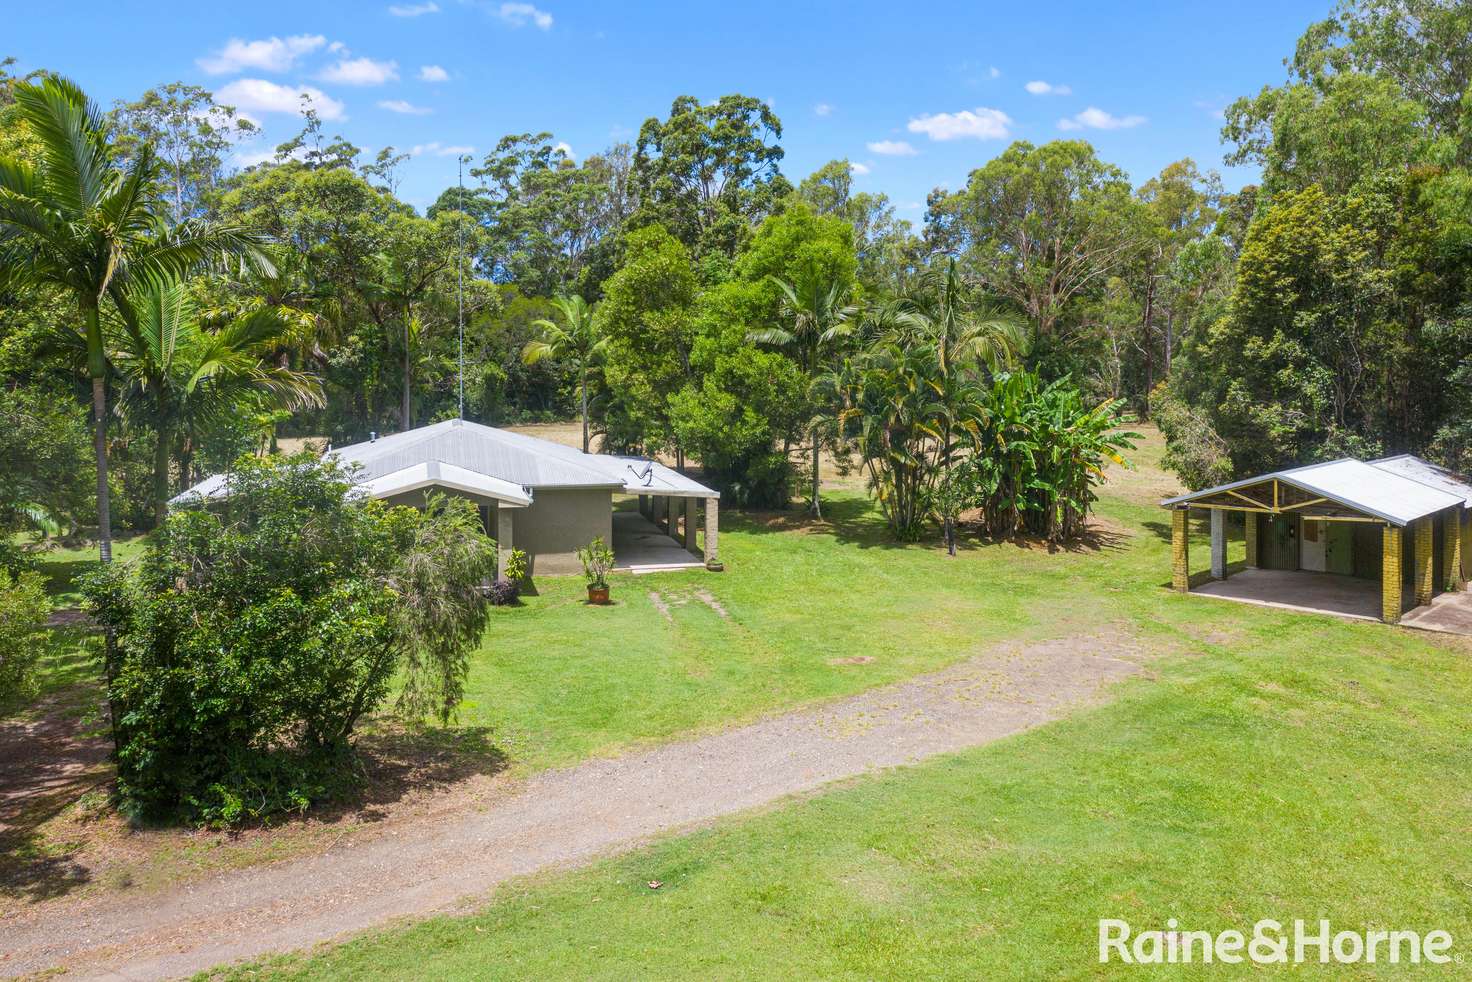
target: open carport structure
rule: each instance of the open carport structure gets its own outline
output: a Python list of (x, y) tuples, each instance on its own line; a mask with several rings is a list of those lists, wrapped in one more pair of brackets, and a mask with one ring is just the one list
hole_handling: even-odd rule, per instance
[[(1173, 587), (1181, 592), (1191, 591), (1188, 522), (1192, 508), (1210, 514), (1211, 579), (1196, 591), (1237, 600), (1398, 622), (1451, 630), (1439, 621), (1461, 621), (1466, 613), (1452, 608), (1472, 605), (1472, 595), (1465, 594), (1472, 538), (1472, 485), (1446, 470), (1414, 456), (1406, 455), (1367, 462), (1347, 459), (1272, 472), (1164, 500), (1161, 505), (1172, 510)], [(1240, 517), (1245, 543), (1245, 569), (1230, 576), (1226, 559), (1227, 527)], [(1439, 610), (1427, 608), (1440, 593), (1457, 593)]]

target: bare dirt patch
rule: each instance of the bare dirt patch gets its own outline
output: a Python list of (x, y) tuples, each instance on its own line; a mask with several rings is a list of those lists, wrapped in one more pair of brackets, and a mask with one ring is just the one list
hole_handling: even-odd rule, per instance
[[(130, 823), (112, 807), (114, 774), (97, 690), (89, 688), (59, 694), (31, 711), (26, 719), (0, 724), (0, 918), (31, 914), (88, 898), (147, 895), (220, 872), (298, 856), (324, 853), (347, 841), (398, 832), (414, 824), (479, 805), (512, 785), (501, 777), (507, 759), (484, 729), (407, 729), (392, 721), (379, 720), (359, 738), (359, 789), (352, 799), (318, 808), (308, 816), (226, 833), (206, 829), (145, 827)], [(75, 704), (80, 698), (92, 701), (96, 708), (79, 716)]]

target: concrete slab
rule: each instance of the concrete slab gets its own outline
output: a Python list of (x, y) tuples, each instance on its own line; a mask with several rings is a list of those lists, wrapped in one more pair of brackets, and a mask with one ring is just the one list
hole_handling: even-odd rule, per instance
[(1380, 620), (1380, 582), (1329, 573), (1256, 569), (1245, 569), (1219, 581), (1211, 581), (1191, 590), (1195, 594), (1264, 606), (1326, 614), (1355, 619)]
[(688, 551), (658, 527), (636, 511), (614, 511), (613, 516), (612, 545), (615, 556), (615, 569), (636, 574), (690, 568), (704, 568), (703, 559)]
[(1472, 636), (1472, 594), (1464, 591), (1453, 591), (1436, 595), (1430, 604), (1419, 607), (1403, 616), (1401, 622), (1402, 626), (1454, 634)]

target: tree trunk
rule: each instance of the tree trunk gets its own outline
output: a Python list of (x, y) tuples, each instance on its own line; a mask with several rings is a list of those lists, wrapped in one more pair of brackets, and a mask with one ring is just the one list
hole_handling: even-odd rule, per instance
[(812, 488), (809, 512), (812, 517), (821, 519), (820, 492), (820, 438), (818, 429), (815, 427), (812, 432), (811, 452), (812, 464)]
[(580, 395), (580, 406), (582, 429), (582, 449), (584, 453), (589, 453), (589, 423), (587, 389), (587, 374), (585, 369), (581, 376)]
[(405, 347), (403, 364), (401, 422), (401, 429), (406, 431), (412, 428), (412, 407), (411, 403), (412, 389), (411, 353), (408, 321), (406, 319), (404, 331), (404, 341)]
[(159, 426), (153, 464), (153, 487), (155, 528), (161, 527), (166, 517), (168, 504), (170, 448), (172, 437), (167, 427)]
[(99, 547), (100, 560), (105, 564), (112, 560), (110, 518), (110, 501), (106, 437), (106, 422), (107, 402), (105, 377), (92, 378), (94, 422), (94, 441), (97, 475), (97, 500)]

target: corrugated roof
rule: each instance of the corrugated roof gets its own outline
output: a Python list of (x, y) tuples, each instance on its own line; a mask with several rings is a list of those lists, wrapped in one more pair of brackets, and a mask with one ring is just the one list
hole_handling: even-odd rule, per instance
[(622, 479), (611, 478), (603, 469), (585, 462), (593, 456), (549, 441), (456, 419), (442, 422), (329, 451), (329, 455), (345, 465), (359, 465), (360, 481), (369, 481), (412, 466), (433, 461), (450, 464), (524, 487), (604, 487), (623, 484)]
[(1371, 461), (1372, 466), (1389, 471), (1458, 496), (1468, 505), (1472, 507), (1472, 485), (1465, 481), (1449, 470), (1417, 456), (1409, 454), (1403, 454)]
[(1347, 458), (1340, 460), (1268, 473), (1164, 500), (1161, 505), (1169, 506), (1275, 479), (1331, 500), (1357, 511), (1403, 526), (1426, 515), (1463, 503), (1462, 497), (1372, 464)]
[(360, 483), (358, 487), (371, 497), (382, 498), (405, 493), (423, 488), (442, 487), (490, 498), (513, 505), (528, 506), (532, 501), (532, 494), (522, 486), (437, 460), (419, 464)]
[[(514, 503), (531, 496), (523, 489), (604, 488), (632, 493), (695, 497), (719, 497), (719, 493), (655, 461), (616, 455), (586, 454), (577, 449), (527, 435), (456, 419), (328, 451), (328, 455), (346, 467), (355, 468), (357, 482), (377, 497), (438, 483), (453, 487), (457, 481), (471, 490)], [(214, 475), (174, 499), (176, 503), (190, 497), (216, 498), (225, 494), (224, 475)], [(431, 467), (439, 477), (429, 477)]]

